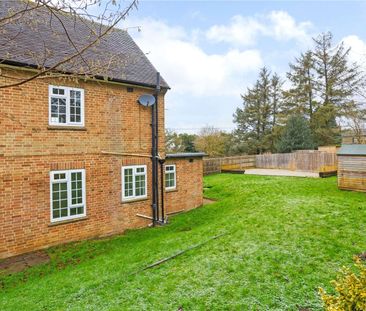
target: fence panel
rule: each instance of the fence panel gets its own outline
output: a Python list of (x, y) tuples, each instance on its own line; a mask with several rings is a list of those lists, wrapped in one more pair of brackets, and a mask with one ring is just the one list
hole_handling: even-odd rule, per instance
[(246, 168), (253, 167), (255, 166), (255, 155), (245, 155), (243, 156), (224, 157), (220, 158), (208, 158), (204, 159), (204, 175), (215, 173), (219, 173), (223, 170), (242, 170)]
[(282, 169), (303, 171), (316, 172), (329, 172), (337, 170), (337, 156), (335, 153), (331, 153), (316, 151), (301, 151), (301, 152), (278, 154), (272, 154), (256, 155), (256, 168), (277, 169)]

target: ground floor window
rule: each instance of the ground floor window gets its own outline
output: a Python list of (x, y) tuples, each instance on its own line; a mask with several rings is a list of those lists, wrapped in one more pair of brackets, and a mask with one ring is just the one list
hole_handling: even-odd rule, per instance
[(176, 189), (176, 166), (174, 165), (166, 165), (165, 168), (165, 186), (166, 190), (171, 190)]
[(86, 215), (85, 192), (85, 169), (79, 170), (52, 171), (50, 175), (51, 191), (51, 222), (70, 219), (81, 217)]
[(140, 166), (126, 166), (122, 167), (122, 201), (145, 198), (147, 197), (147, 169), (145, 164)]

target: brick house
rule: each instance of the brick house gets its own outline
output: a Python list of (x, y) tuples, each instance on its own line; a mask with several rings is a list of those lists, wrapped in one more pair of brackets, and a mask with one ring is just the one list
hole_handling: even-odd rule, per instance
[[(22, 85), (0, 89), (0, 258), (7, 257), (68, 242), (122, 233), (127, 229), (147, 226), (152, 223), (152, 127), (151, 123), (152, 107), (144, 107), (136, 102), (142, 94), (156, 94), (156, 70), (127, 33), (121, 30), (114, 30), (102, 43), (88, 53), (85, 57), (98, 59), (105, 52), (114, 53), (122, 59), (123, 66), (110, 69), (105, 76), (93, 78), (81, 77), (70, 79), (58, 76), (32, 80)], [(191, 209), (202, 205), (203, 171), (202, 154), (164, 154), (164, 96), (170, 87), (161, 79), (161, 90), (156, 96), (158, 100), (158, 153), (160, 162), (158, 172), (158, 222), (166, 221), (166, 215)], [(49, 27), (40, 25), (36, 34), (30, 28), (13, 38), (18, 42), (12, 47), (0, 43), (1, 74), (0, 86), (32, 76), (38, 70), (32, 59), (21, 53), (24, 46), (36, 53), (41, 53), (43, 47), (38, 44), (37, 36), (42, 36), (43, 44), (56, 45), (57, 49), (50, 60), (49, 67), (66, 50), (70, 48), (67, 40), (55, 40), (50, 33)], [(1, 1), (0, 6), (0, 15), (7, 11), (7, 5), (24, 5), (23, 1)], [(69, 28), (79, 37), (83, 32), (83, 25), (77, 24)], [(67, 24), (68, 15), (62, 15), (63, 21)], [(53, 29), (60, 27), (55, 19)], [(71, 65), (67, 72), (72, 73)]]

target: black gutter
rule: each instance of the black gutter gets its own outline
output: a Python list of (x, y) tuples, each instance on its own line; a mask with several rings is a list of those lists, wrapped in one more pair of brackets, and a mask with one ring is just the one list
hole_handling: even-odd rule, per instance
[[(91, 79), (101, 80), (105, 82), (112, 82), (130, 85), (133, 86), (138, 86), (156, 89), (156, 85), (152, 84), (145, 83), (132, 81), (128, 80), (119, 79), (115, 78), (111, 78), (105, 77), (99, 75), (97, 76), (93, 76)], [(0, 67), (2, 63), (3, 64), (11, 66), (27, 68), (33, 69), (40, 70), (39, 66), (25, 63), (7, 60), (0, 59)], [(83, 76), (83, 74), (79, 74), (71, 72), (63, 71), (56, 71), (62, 74)], [(161, 88), (165, 90), (169, 90), (171, 88), (168, 86), (161, 86)], [(49, 69), (51, 67), (44, 67), (45, 69)], [(51, 75), (50, 78), (52, 78)]]

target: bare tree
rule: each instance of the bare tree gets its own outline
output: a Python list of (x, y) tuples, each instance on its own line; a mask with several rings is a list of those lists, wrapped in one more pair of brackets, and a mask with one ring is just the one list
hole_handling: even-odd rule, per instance
[(366, 132), (366, 109), (362, 106), (358, 105), (356, 109), (350, 109), (347, 113), (347, 118), (345, 122), (346, 127), (350, 129), (352, 133), (354, 140), (353, 138), (353, 143), (358, 144), (365, 144), (366, 142), (365, 136)]
[[(19, 86), (32, 80), (48, 77), (83, 78), (110, 78), (111, 72), (121, 77), (125, 61), (132, 61), (125, 58), (124, 52), (117, 48), (119, 36), (123, 36), (124, 31), (115, 28), (120, 22), (126, 18), (133, 9), (137, 8), (138, 0), (130, 0), (126, 6), (126, 1), (120, 0), (35, 0), (31, 1), (1, 0), (0, 8), (0, 88)], [(15, 70), (11, 69), (13, 65), (21, 65), (30, 69), (30, 73), (26, 77), (17, 75)], [(108, 41), (112, 48), (106, 53), (105, 45)]]
[(230, 135), (212, 126), (206, 126), (201, 129), (195, 141), (195, 145), (198, 150), (204, 152), (211, 157), (222, 156), (226, 154), (227, 149), (230, 137)]

